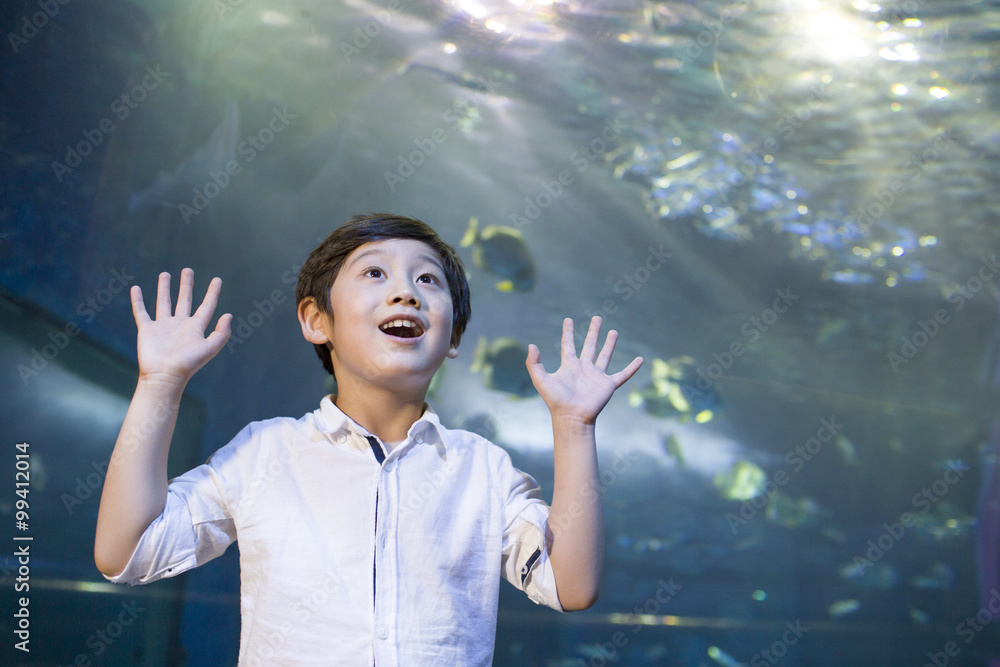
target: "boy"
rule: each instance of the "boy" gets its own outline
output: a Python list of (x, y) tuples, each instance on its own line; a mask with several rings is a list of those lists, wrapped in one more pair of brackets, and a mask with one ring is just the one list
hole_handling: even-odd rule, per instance
[(409, 218), (380, 214), (355, 217), (316, 247), (300, 272), (296, 309), (304, 338), (314, 344), (325, 368), (335, 376), (339, 394), (325, 397), (317, 410), (297, 420), (279, 418), (251, 424), (201, 466), (167, 483), (167, 453), (181, 395), (188, 379), (225, 345), (232, 317), (225, 313), (205, 338), (222, 284), (214, 278), (200, 307), (191, 315), (193, 271), (182, 270), (176, 311), (171, 315), (170, 274), (160, 274), (154, 320), (148, 316), (138, 286), (130, 291), (138, 332), (139, 380), (108, 469), (100, 506), (95, 545), (95, 564), (111, 582), (143, 583), (178, 574), (218, 556), (237, 538), (240, 544), (241, 616), (240, 664), (490, 665), (494, 647), (499, 578), (504, 577), (539, 603), (564, 611), (588, 608), (597, 600), (604, 544), (593, 424), (612, 394), (641, 366), (641, 357), (613, 376), (606, 373), (617, 337), (612, 330), (597, 355), (601, 320), (595, 317), (577, 358), (571, 320), (564, 321), (560, 369), (550, 375), (543, 369), (538, 348), (530, 345), (526, 366), (553, 419), (555, 476), (552, 508), (546, 506), (533, 479), (513, 467), (505, 451), (472, 433), (444, 428), (424, 400), (431, 379), (446, 357), (455, 357), (470, 313), (468, 288), (458, 256), (426, 224)]

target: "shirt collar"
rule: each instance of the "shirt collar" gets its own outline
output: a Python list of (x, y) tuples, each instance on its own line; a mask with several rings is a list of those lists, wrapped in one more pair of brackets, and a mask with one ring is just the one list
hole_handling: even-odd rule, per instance
[[(335, 395), (330, 394), (324, 397), (315, 413), (317, 417), (316, 426), (319, 431), (327, 435), (333, 443), (343, 443), (352, 433), (365, 437), (372, 435), (369, 431), (353, 420), (335, 405)], [(441, 446), (445, 445), (443, 429), (438, 416), (431, 406), (425, 402), (423, 415), (408, 429), (408, 438), (418, 443), (425, 443)]]

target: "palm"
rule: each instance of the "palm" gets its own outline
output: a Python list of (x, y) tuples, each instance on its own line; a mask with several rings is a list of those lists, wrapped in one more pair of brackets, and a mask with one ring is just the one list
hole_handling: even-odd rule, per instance
[(637, 357), (623, 370), (609, 376), (607, 371), (617, 340), (617, 332), (613, 330), (608, 333), (605, 343), (598, 355), (597, 348), (602, 320), (597, 316), (592, 320), (579, 357), (573, 340), (573, 321), (567, 318), (564, 322), (561, 346), (561, 364), (554, 374), (547, 373), (542, 365), (538, 348), (530, 345), (526, 365), (534, 385), (545, 402), (554, 418), (572, 417), (593, 423), (616, 389), (623, 385), (641, 365), (643, 358)]
[(231, 318), (228, 314), (220, 317), (215, 329), (206, 338), (205, 333), (215, 309), (221, 289), (221, 281), (217, 278), (212, 281), (201, 305), (191, 314), (193, 283), (193, 270), (183, 269), (176, 308), (171, 314), (170, 277), (166, 272), (159, 276), (154, 320), (150, 318), (144, 305), (140, 288), (133, 287), (131, 293), (133, 312), (138, 329), (137, 344), (140, 374), (184, 383), (199, 369), (220, 351), (228, 338)]

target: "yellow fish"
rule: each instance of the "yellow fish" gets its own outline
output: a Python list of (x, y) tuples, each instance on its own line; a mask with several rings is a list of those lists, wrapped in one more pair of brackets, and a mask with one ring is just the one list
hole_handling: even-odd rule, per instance
[(460, 247), (473, 247), (472, 255), (474, 264), (483, 270), (503, 278), (496, 286), (500, 291), (508, 292), (513, 291), (528, 292), (535, 286), (535, 268), (532, 256), (521, 233), (512, 227), (491, 225), (479, 230), (477, 218), (473, 217), (469, 221), (469, 226), (460, 243)]

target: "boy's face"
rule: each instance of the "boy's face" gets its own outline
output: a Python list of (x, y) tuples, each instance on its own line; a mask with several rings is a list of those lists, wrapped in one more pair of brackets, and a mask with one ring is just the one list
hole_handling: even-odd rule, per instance
[(451, 293), (442, 264), (436, 253), (426, 243), (408, 239), (391, 239), (364, 244), (353, 251), (344, 262), (330, 290), (329, 299), (333, 317), (319, 311), (313, 303), (311, 318), (315, 325), (311, 342), (323, 344), (332, 343), (331, 358), (338, 384), (345, 388), (354, 382), (379, 384), (385, 380), (401, 390), (425, 387), (446, 358), (458, 356), (458, 340), (453, 334), (453, 314)]

